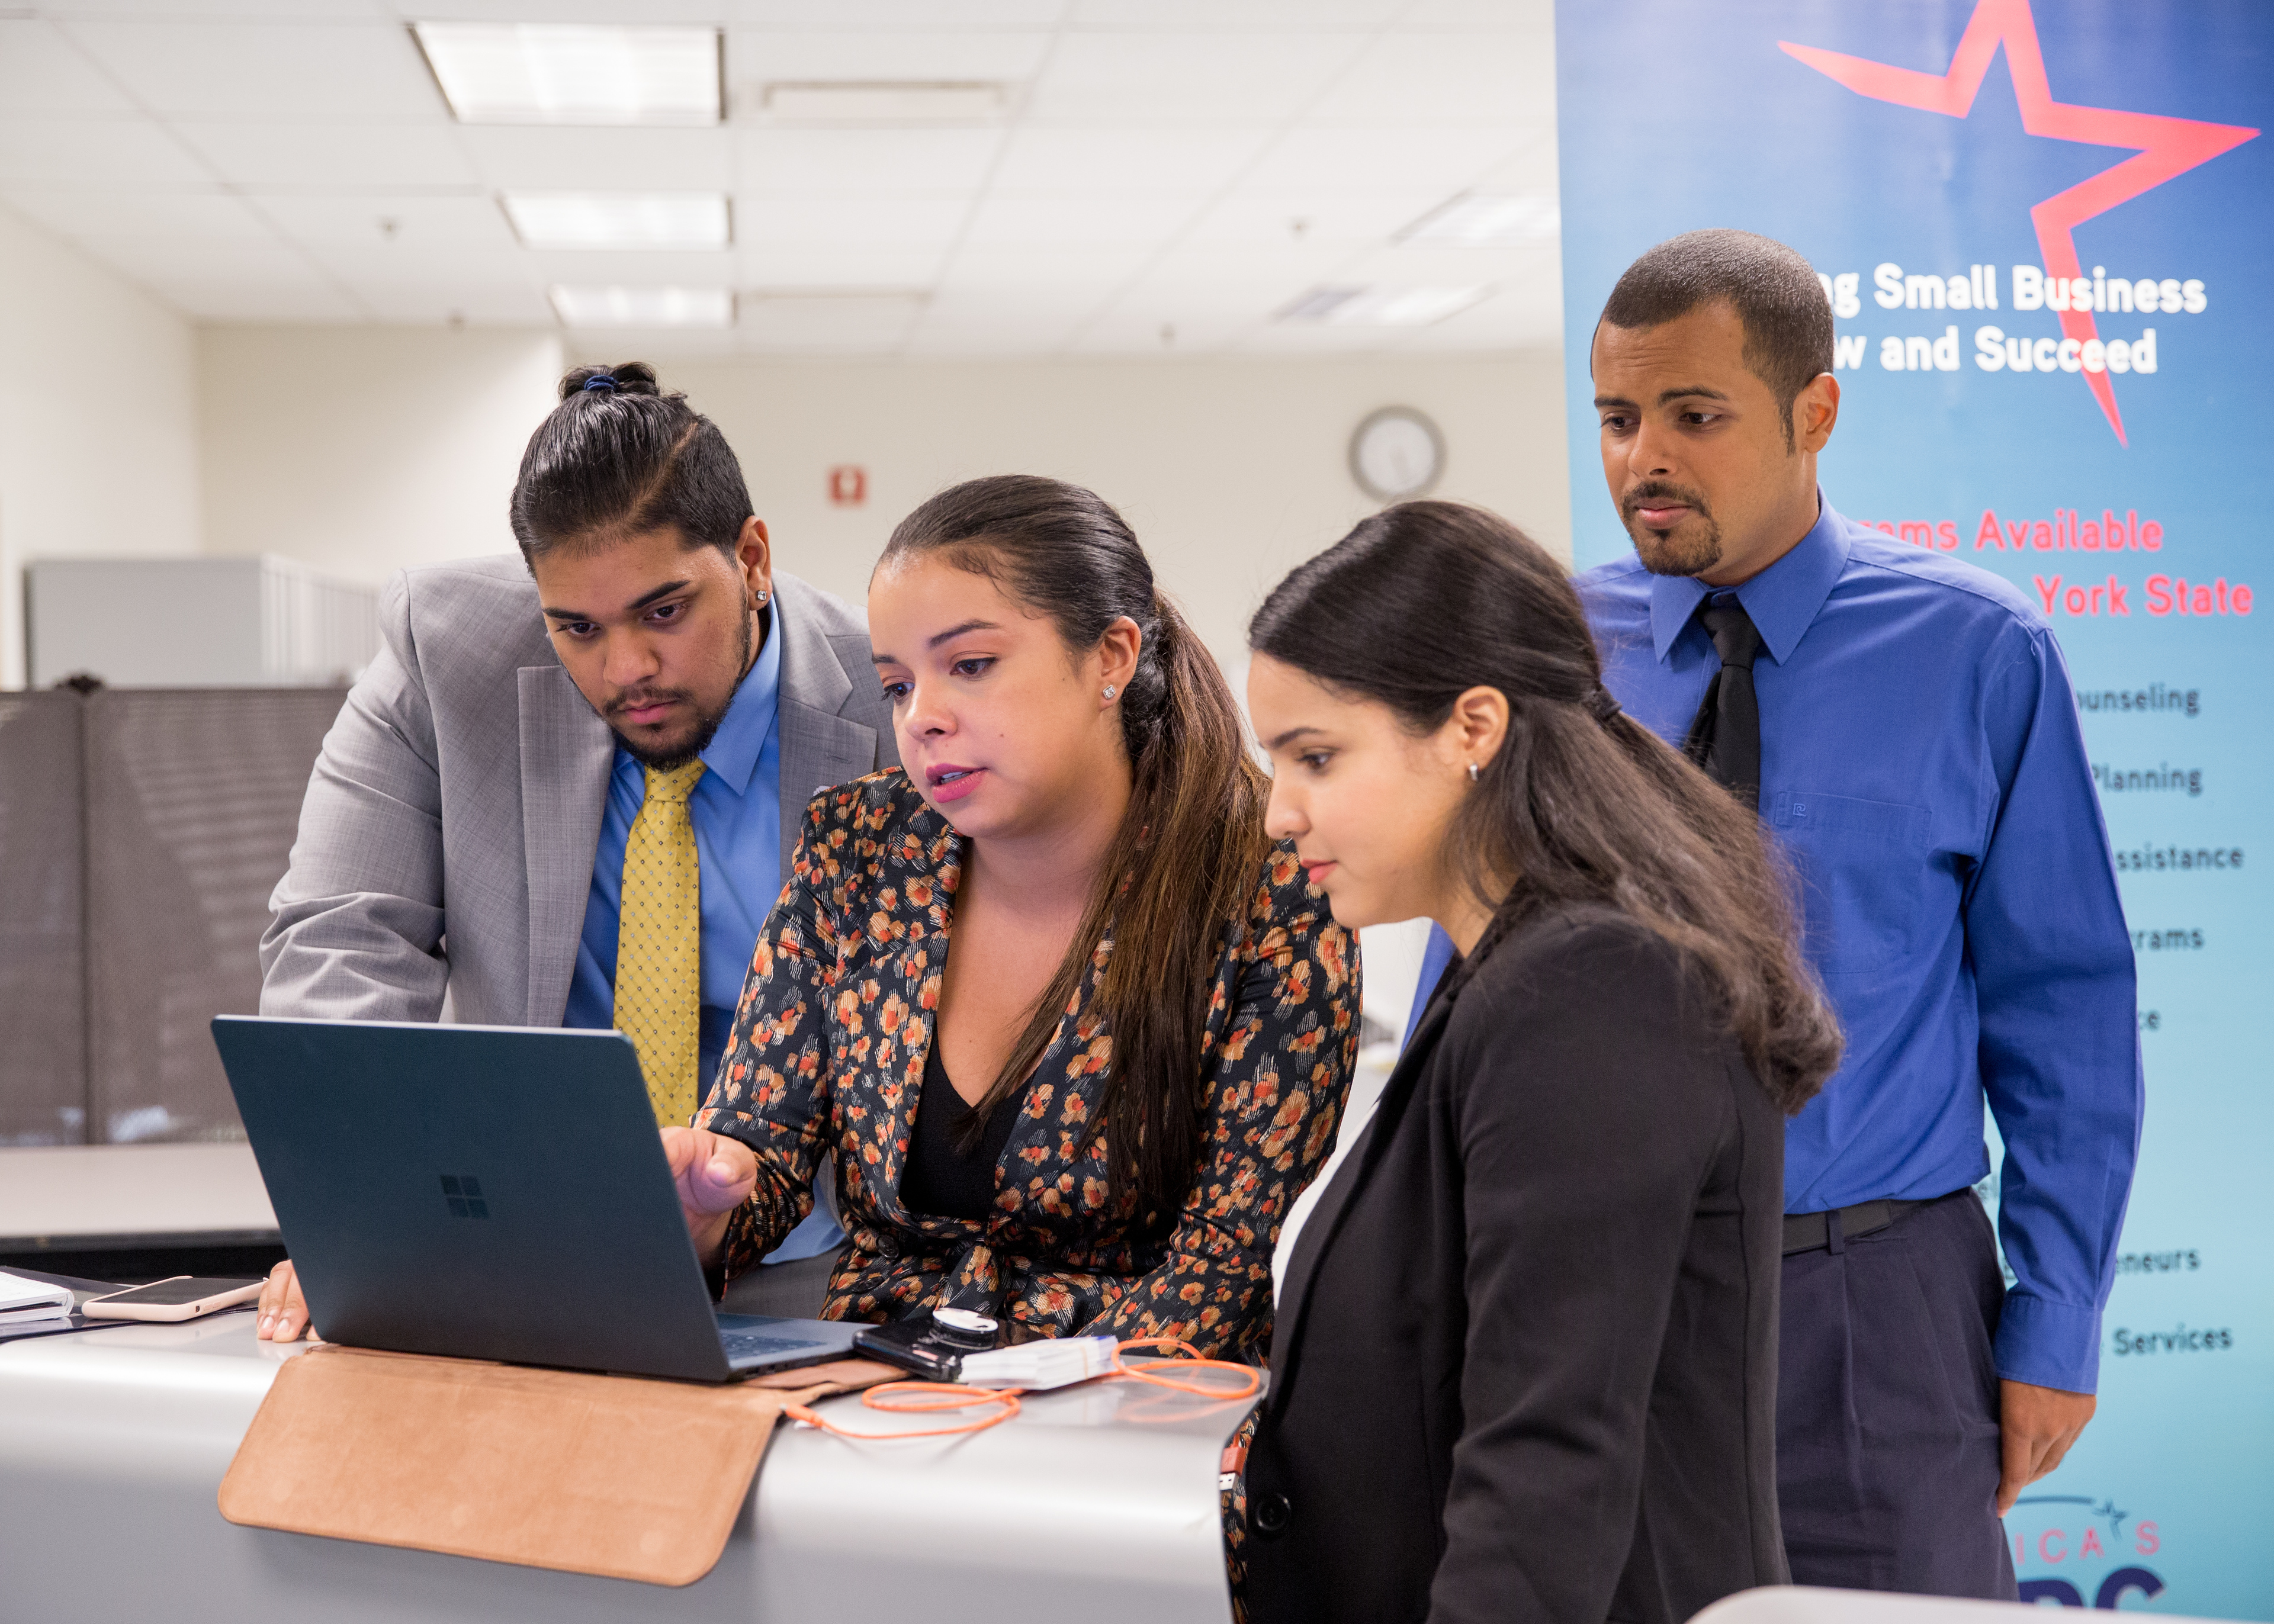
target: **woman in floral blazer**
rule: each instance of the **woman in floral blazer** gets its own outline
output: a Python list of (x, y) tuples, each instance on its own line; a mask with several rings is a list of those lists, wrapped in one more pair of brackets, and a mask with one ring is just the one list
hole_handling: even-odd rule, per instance
[(1111, 1202), (1104, 1135), (1076, 1152), (1094, 1116), (1113, 1045), (1091, 1011), (1113, 944), (1103, 941), (1025, 1094), (998, 1169), (994, 1212), (983, 1222), (910, 1212), (900, 1198), (901, 1171), (928, 1055), (962, 866), (962, 840), (897, 769), (825, 792), (809, 806), (792, 879), (763, 933), (703, 1126), (749, 1144), (761, 1169), (754, 1194), (730, 1219), (724, 1258), (728, 1276), (752, 1268), (809, 1210), (816, 1169), (833, 1156), (840, 1219), (851, 1237), (824, 1310), (830, 1317), (884, 1321), (930, 1306), (963, 1306), (1002, 1317), (1012, 1338), (1109, 1334), (1122, 1338), (1178, 1335), (1211, 1354), (1260, 1362), (1270, 1339), (1271, 1253), (1286, 1212), (1331, 1151), (1356, 1049), (1359, 994), (1352, 944), (1284, 845), (1258, 868), (1244, 920), (1219, 959), (1203, 1030), (1201, 1071), (1208, 1106), (1202, 1156), (1180, 1212), (1139, 1215), (1133, 1190)]
[(729, 1276), (752, 1269), (811, 1208), (816, 1175), (830, 1177), (847, 1235), (824, 1312), (878, 1322), (951, 1306), (992, 1315), (1011, 1341), (1080, 1334), (1183, 1337), (1207, 1354), (1261, 1362), (1270, 1345), (1273, 1249), (1290, 1207), (1331, 1151), (1354, 1060), (1360, 1006), (1355, 948), (1290, 851), (1262, 832), (1267, 789), (1222, 673), (1153, 583), (1150, 567), (1120, 515), (1091, 492), (1047, 479), (1013, 476), (959, 485), (928, 501), (895, 530), (870, 585), (870, 634), (904, 767), (820, 793), (809, 806), (792, 876), (760, 936), (721, 1069), (693, 1129), (665, 1129), (666, 1147), (700, 1256)]

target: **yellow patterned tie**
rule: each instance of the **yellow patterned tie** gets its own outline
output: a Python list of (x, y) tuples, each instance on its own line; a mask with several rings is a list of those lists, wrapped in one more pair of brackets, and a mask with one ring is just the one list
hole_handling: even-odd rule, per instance
[(688, 798), (704, 768), (699, 759), (667, 771), (646, 768), (644, 801), (629, 832), (622, 874), (614, 989), (614, 1024), (636, 1046), (659, 1125), (686, 1125), (697, 1107), (701, 923), (699, 865)]

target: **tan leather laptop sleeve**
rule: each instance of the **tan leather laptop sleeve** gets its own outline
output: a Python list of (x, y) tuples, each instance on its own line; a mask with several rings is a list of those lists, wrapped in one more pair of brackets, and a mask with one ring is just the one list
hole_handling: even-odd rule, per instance
[(218, 1492), (221, 1515), (237, 1523), (674, 1586), (694, 1583), (716, 1565), (783, 1409), (898, 1374), (867, 1361), (847, 1361), (719, 1387), (533, 1368), (324, 1345), (282, 1364)]

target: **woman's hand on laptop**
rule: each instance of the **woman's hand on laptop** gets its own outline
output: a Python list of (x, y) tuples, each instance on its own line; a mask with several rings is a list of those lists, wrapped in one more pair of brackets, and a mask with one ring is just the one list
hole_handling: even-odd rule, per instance
[(291, 1342), (305, 1332), (312, 1342), (320, 1340), (312, 1327), (293, 1264), (289, 1259), (276, 1265), (269, 1274), (257, 1303), (257, 1338), (279, 1342)]
[(751, 1195), (757, 1178), (756, 1158), (749, 1147), (733, 1138), (695, 1128), (666, 1127), (660, 1130), (662, 1143), (697, 1251), (706, 1265), (714, 1261), (722, 1248), (729, 1214)]

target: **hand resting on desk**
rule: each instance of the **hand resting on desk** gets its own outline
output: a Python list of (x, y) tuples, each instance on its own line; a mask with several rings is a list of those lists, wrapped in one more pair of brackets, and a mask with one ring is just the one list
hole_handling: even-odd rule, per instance
[(675, 1183), (689, 1232), (699, 1257), (707, 1267), (720, 1255), (730, 1214), (751, 1195), (757, 1178), (756, 1157), (747, 1146), (731, 1138), (696, 1128), (666, 1127), (660, 1130), (663, 1147)]
[(310, 1320), (293, 1264), (289, 1259), (277, 1264), (269, 1274), (258, 1301), (257, 1337), (283, 1343), (294, 1341), (305, 1332), (312, 1342), (320, 1340)]

